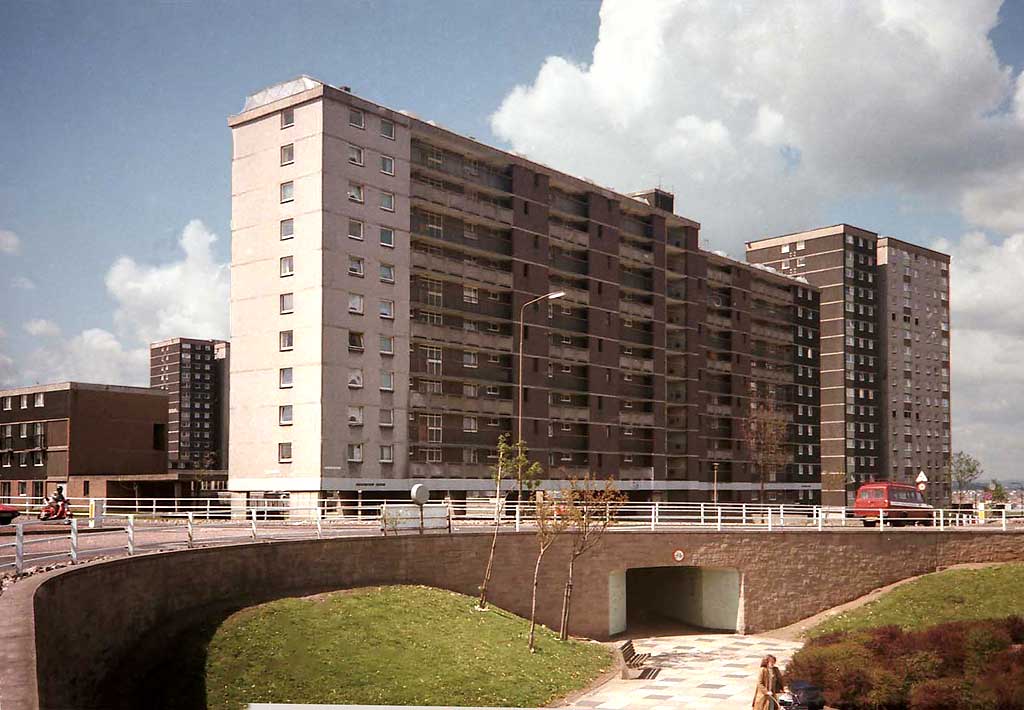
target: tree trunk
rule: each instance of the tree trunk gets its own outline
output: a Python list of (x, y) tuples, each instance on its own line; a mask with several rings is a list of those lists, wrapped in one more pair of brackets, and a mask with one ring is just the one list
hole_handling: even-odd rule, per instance
[(487, 601), (487, 588), (492, 572), (497, 540), (499, 533), (501, 517), (501, 513), (500, 502), (496, 502), (495, 523), (493, 535), (486, 567), (483, 580), (480, 586), (480, 595), (478, 603), (478, 609), (482, 610), (486, 609)]
[(535, 652), (535, 630), (536, 622), (535, 617), (539, 570), (543, 556), (547, 547), (541, 547), (537, 556), (533, 578), (530, 622), (529, 635), (529, 650), (531, 653)]
[(575, 551), (571, 551), (568, 569), (568, 573), (564, 591), (559, 638), (562, 641), (567, 640), (568, 636), (571, 596), (573, 583), (573, 573), (575, 556)]

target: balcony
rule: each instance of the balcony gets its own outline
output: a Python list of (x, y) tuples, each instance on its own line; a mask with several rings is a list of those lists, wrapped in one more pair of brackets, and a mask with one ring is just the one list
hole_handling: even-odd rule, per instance
[(653, 386), (635, 382), (624, 381), (620, 384), (619, 391), (620, 396), (627, 398), (649, 400), (654, 398), (654, 390)]
[(456, 211), (473, 215), (501, 223), (512, 224), (512, 210), (490, 202), (481, 201), (470, 197), (463, 193), (451, 192), (413, 179), (411, 186), (411, 196), (414, 200), (419, 199)]
[(589, 348), (576, 347), (566, 344), (551, 344), (549, 347), (549, 356), (556, 359), (573, 361), (585, 363), (589, 363), (590, 359)]
[(553, 222), (549, 224), (549, 233), (552, 238), (586, 248), (589, 246), (589, 233), (575, 229), (566, 225)]
[(410, 408), (417, 409), (426, 409), (432, 411), (447, 411), (509, 416), (513, 415), (513, 402), (510, 400), (486, 396), (487, 397), (470, 398), (449, 394), (434, 394), (411, 391), (409, 397)]
[(619, 309), (621, 313), (640, 317), (649, 320), (653, 320), (654, 316), (654, 310), (652, 305), (637, 301), (631, 300), (620, 300), (619, 305)]
[(644, 237), (652, 237), (653, 231), (651, 225), (632, 216), (625, 214), (621, 218), (620, 228), (623, 232), (637, 236)]
[(755, 293), (765, 296), (784, 303), (791, 303), (793, 299), (791, 291), (787, 288), (772, 285), (756, 277), (752, 279), (751, 290)]
[(708, 312), (706, 318), (706, 323), (710, 326), (728, 330), (732, 328), (733, 324), (731, 319), (714, 313)]
[(708, 458), (712, 460), (722, 461), (725, 460), (732, 460), (734, 457), (734, 451), (730, 448), (708, 448), (707, 453)]
[(792, 344), (794, 339), (792, 330), (787, 329), (775, 328), (752, 322), (751, 329), (752, 334), (776, 341)]
[(647, 265), (653, 264), (654, 256), (652, 252), (634, 246), (625, 242), (620, 242), (619, 254), (621, 258), (638, 262)]
[(582, 305), (589, 305), (589, 291), (569, 285), (563, 282), (556, 281), (551, 283), (552, 290), (560, 290), (566, 292), (562, 302), (569, 302)]
[(654, 413), (630, 409), (621, 409), (619, 415), (619, 421), (621, 425), (638, 426), (647, 426), (649, 427), (654, 425)]
[(634, 289), (646, 291), (653, 291), (653, 277), (643, 274), (622, 270), (620, 277), (620, 281), (622, 286)]
[(707, 277), (708, 281), (715, 283), (728, 285), (733, 283), (733, 279), (731, 273), (715, 268), (709, 268), (707, 272)]
[(562, 192), (555, 190), (551, 190), (551, 197), (550, 208), (568, 215), (576, 217), (587, 218), (589, 214), (588, 206), (585, 200), (581, 200)]
[(732, 406), (712, 403), (706, 406), (705, 410), (707, 413), (719, 416), (732, 416)]
[(624, 480), (650, 480), (653, 475), (653, 468), (640, 466), (624, 466), (619, 469), (618, 478)]
[(670, 358), (666, 367), (666, 375), (675, 378), (685, 378), (687, 375), (687, 371), (685, 365), (682, 361), (677, 362)]
[(653, 359), (641, 358), (624, 355), (620, 355), (620, 368), (651, 373), (653, 373)]
[(647, 345), (653, 345), (653, 332), (641, 329), (623, 326), (620, 332), (621, 339), (631, 342)]
[(414, 212), (410, 219), (410, 226), (412, 234), (469, 248), (488, 254), (511, 255), (512, 250), (510, 239), (493, 230), (479, 231), (475, 234), (467, 232), (463, 227), (451, 223), (456, 221), (451, 219), (448, 224), (431, 224), (422, 212)]
[(513, 347), (513, 337), (484, 330), (470, 331), (460, 328), (431, 325), (417, 321), (412, 321), (412, 337), (433, 341), (446, 342), (482, 349), (506, 352), (511, 352)]
[(589, 271), (588, 260), (573, 257), (564, 252), (559, 252), (553, 251), (550, 261), (550, 267), (563, 271), (583, 275), (587, 275)]
[(569, 373), (555, 372), (548, 379), (550, 386), (557, 389), (581, 392), (588, 392), (588, 378), (574, 375)]
[(508, 271), (501, 271), (484, 267), (477, 264), (467, 263), (463, 259), (440, 256), (414, 249), (411, 256), (413, 266), (436, 273), (453, 275), (462, 280), (476, 281), (485, 284), (492, 284), (512, 288), (512, 274)]
[(411, 163), (441, 174), (449, 176), (491, 189), (506, 192), (512, 192), (511, 177), (491, 170), (474, 160), (467, 160), (463, 156), (439, 149), (434, 149), (430, 146), (414, 140), (411, 147)]
[(731, 361), (721, 360), (713, 360), (709, 359), (706, 363), (706, 368), (718, 372), (727, 373), (731, 373), (733, 368)]
[(565, 330), (580, 333), (588, 333), (588, 320), (585, 318), (580, 318), (556, 311), (548, 320), (549, 327), (560, 330)]
[(652, 453), (654, 442), (652, 438), (643, 438), (635, 436), (628, 436), (622, 435), (619, 440), (619, 449), (624, 452), (633, 453), (644, 453), (648, 454)]
[(671, 299), (682, 301), (686, 300), (686, 290), (684, 285), (672, 285), (667, 288), (666, 293), (667, 297)]
[(571, 421), (587, 422), (590, 418), (590, 412), (589, 407), (576, 405), (569, 403), (557, 402), (559, 403), (551, 403), (549, 407), (549, 418)]

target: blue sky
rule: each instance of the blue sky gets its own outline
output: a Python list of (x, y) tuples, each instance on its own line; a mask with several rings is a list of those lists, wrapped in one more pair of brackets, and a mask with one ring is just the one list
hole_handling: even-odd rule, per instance
[[(143, 340), (166, 333), (175, 319), (139, 295), (170, 288), (186, 235), (202, 257), (209, 233), (217, 234), (207, 271), (218, 288), (196, 294), (208, 302), (177, 304), (197, 329), (224, 322), (223, 316), (193, 317), (193, 309), (226, 313), (224, 276), (216, 267), (229, 259), (230, 141), (226, 117), (239, 110), (247, 93), (303, 72), (383, 103), (625, 191), (662, 181), (677, 192), (677, 211), (703, 223), (705, 244), (737, 254), (744, 239), (843, 221), (924, 244), (937, 244), (954, 254), (954, 292), (965, 310), (954, 314), (954, 354), (954, 405), (961, 439), (977, 441), (999, 475), (1008, 475), (1024, 454), (1018, 423), (1024, 413), (1024, 380), (1014, 364), (1024, 358), (1024, 318), (993, 325), (986, 314), (1024, 311), (1024, 297), (1016, 296), (1024, 241), (1024, 89), (1015, 90), (1024, 59), (1024, 0), (934, 0), (921, 11), (899, 2), (698, 3), (649, 0), (487, 2), (383, 2), (7, 3), (0, 27), (0, 128), (8, 138), (0, 163), (0, 385), (70, 377), (144, 381)], [(14, 234), (20, 248), (3, 250), (5, 235)], [(111, 352), (111, 367), (94, 367)]]

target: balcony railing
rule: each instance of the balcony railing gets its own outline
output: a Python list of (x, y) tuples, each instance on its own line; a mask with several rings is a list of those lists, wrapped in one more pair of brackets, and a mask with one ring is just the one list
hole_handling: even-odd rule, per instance
[(621, 329), (621, 338), (631, 342), (649, 345), (653, 345), (653, 333), (650, 331), (624, 326)]
[(622, 271), (620, 277), (622, 285), (631, 288), (648, 291), (653, 291), (653, 279), (649, 276), (633, 272), (626, 271)]
[(624, 355), (620, 355), (620, 366), (621, 368), (647, 372), (653, 372), (654, 366), (652, 359), (642, 358)]
[(647, 264), (653, 264), (654, 256), (651, 251), (645, 250), (621, 241), (619, 253), (622, 258), (631, 260)]
[(466, 231), (461, 227), (449, 224), (437, 225), (430, 223), (425, 216), (419, 213), (413, 213), (410, 219), (410, 226), (413, 234), (422, 236), (476, 249), (485, 252), (490, 252), (505, 255), (512, 255), (511, 240), (491, 231), (472, 233)]
[(553, 238), (567, 242), (578, 246), (587, 247), (589, 244), (589, 233), (578, 230), (568, 226), (557, 223), (550, 223), (549, 228), (549, 233)]
[(550, 207), (563, 213), (579, 217), (587, 218), (589, 212), (587, 203), (560, 191), (552, 190), (551, 197)]
[(585, 259), (581, 259), (569, 256), (563, 252), (553, 254), (550, 261), (550, 265), (555, 268), (564, 271), (583, 275), (587, 275), (589, 271), (588, 263)]
[(496, 172), (471, 160), (467, 160), (460, 156), (450, 152), (438, 149), (431, 150), (431, 147), (414, 141), (411, 150), (411, 163), (420, 166), (486, 187), (506, 192), (512, 192), (512, 183), (510, 177)]
[(413, 248), (411, 257), (413, 266), (439, 273), (455, 275), (460, 279), (471, 280), (486, 284), (500, 285), (509, 289), (512, 285), (512, 274), (507, 270), (501, 270), (489, 268), (479, 264), (467, 263), (463, 260), (455, 256), (450, 257), (432, 254)]
[(448, 191), (420, 181), (412, 180), (411, 196), (415, 199), (421, 199), (457, 211), (475, 215), (487, 219), (508, 224), (512, 224), (512, 210), (491, 202), (479, 200), (463, 193)]

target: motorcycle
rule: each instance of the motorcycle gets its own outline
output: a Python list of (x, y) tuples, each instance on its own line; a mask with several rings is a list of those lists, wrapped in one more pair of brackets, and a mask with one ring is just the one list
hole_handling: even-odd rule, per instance
[(59, 520), (66, 520), (74, 516), (66, 500), (55, 503), (49, 500), (39, 512), (38, 519), (42, 521)]

